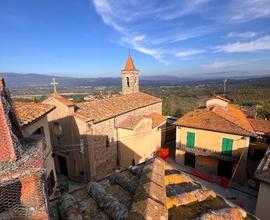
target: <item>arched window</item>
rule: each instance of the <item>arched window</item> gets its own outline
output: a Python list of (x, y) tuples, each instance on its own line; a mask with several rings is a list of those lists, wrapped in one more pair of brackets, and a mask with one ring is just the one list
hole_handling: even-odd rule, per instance
[(127, 86), (130, 87), (129, 77), (126, 77)]

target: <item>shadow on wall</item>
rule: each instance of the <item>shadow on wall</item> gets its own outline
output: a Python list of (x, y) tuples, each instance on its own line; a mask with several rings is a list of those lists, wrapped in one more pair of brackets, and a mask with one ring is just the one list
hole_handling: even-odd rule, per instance
[[(179, 149), (181, 150), (176, 150), (176, 162), (181, 165), (187, 167), (194, 168), (199, 171), (208, 175), (219, 176), (226, 177), (224, 178), (230, 179), (233, 175), (233, 181), (244, 185), (247, 181), (247, 160), (248, 148), (244, 148), (233, 150), (231, 155), (224, 155), (228, 158), (234, 158), (234, 161), (230, 161), (224, 158), (220, 157), (221, 153), (216, 152), (211, 155), (207, 156), (205, 151), (202, 150), (201, 152), (194, 150), (194, 153), (190, 150), (186, 151)], [(193, 148), (196, 149), (196, 146)]]
[[(111, 138), (106, 135), (92, 135), (88, 134), (84, 135), (79, 135), (79, 129), (74, 117), (71, 116), (53, 121), (49, 122), (51, 139), (53, 148), (53, 156), (55, 164), (56, 173), (67, 176), (71, 180), (79, 182), (85, 182), (102, 179), (111, 174), (115, 170), (119, 168), (118, 158), (120, 157), (120, 148), (119, 150), (120, 143)], [(122, 149), (125, 149), (125, 157), (130, 159), (130, 165), (134, 164), (142, 158), (140, 156), (123, 144), (121, 144)]]

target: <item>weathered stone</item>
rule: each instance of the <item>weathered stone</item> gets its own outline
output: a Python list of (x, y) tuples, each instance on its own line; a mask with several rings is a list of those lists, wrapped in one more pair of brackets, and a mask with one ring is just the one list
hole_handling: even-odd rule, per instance
[(128, 169), (132, 174), (137, 175), (141, 175), (143, 170), (143, 166), (133, 166)]
[(80, 211), (80, 208), (79, 203), (75, 198), (75, 197), (68, 193), (64, 193), (60, 198), (58, 202), (59, 211), (60, 213), (61, 219), (70, 220), (81, 220), (82, 218)]
[(102, 186), (98, 183), (94, 182), (90, 182), (88, 185), (88, 189), (87, 190), (90, 196), (94, 198), (100, 208), (104, 210), (112, 219), (120, 220), (125, 219), (127, 219), (128, 215), (128, 211), (127, 207), (120, 203), (119, 202), (117, 199), (110, 194), (106, 193), (106, 192)]
[(168, 211), (164, 206), (157, 202), (151, 199), (146, 199), (146, 200), (133, 203), (131, 210), (128, 217), (129, 220), (146, 220), (150, 219), (155, 220), (155, 219), (160, 220), (164, 220), (168, 219)]
[(213, 191), (209, 190), (199, 189), (200, 190), (195, 190), (187, 193), (183, 193), (177, 196), (173, 197), (167, 198), (167, 205), (166, 205), (168, 209), (174, 206), (178, 206), (190, 204), (194, 202), (200, 202), (211, 198), (215, 198), (216, 196), (216, 195)]
[(204, 220), (228, 220), (226, 219), (234, 220), (238, 220), (245, 219), (247, 215), (246, 214), (244, 211), (238, 208), (226, 208), (216, 211), (211, 211), (211, 213), (207, 213), (201, 216), (199, 219)]
[(121, 173), (118, 172), (114, 172), (110, 177), (110, 179), (111, 181), (116, 183), (118, 184), (124, 189), (132, 193), (134, 193), (138, 185), (138, 181), (135, 180), (137, 179), (130, 179)]
[(67, 177), (63, 175), (59, 175), (57, 178), (58, 186), (58, 188), (61, 193), (66, 192), (70, 191), (69, 190), (69, 182)]

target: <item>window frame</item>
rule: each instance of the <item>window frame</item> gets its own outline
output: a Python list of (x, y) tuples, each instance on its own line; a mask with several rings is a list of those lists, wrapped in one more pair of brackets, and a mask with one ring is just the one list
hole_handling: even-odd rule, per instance
[[(234, 139), (233, 138), (223, 137), (222, 136), (221, 143), (221, 154), (224, 155), (231, 156), (233, 152), (234, 146)], [(223, 141), (224, 139), (229, 140), (233, 141), (232, 142), (231, 149), (231, 151), (223, 151)], [(226, 153), (229, 152), (231, 153)]]
[[(196, 145), (196, 132), (187, 131), (186, 136), (186, 146), (189, 148), (194, 149)], [(194, 135), (194, 139), (193, 143), (194, 141), (193, 146), (190, 146), (188, 145), (189, 141), (188, 143), (189, 138), (188, 140), (189, 134), (190, 134)]]

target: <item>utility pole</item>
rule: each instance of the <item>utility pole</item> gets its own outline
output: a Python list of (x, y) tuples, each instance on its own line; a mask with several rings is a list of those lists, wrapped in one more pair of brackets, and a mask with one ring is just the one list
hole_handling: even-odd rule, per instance
[(226, 87), (227, 79), (224, 79), (223, 82), (223, 97), (225, 97), (226, 93)]

